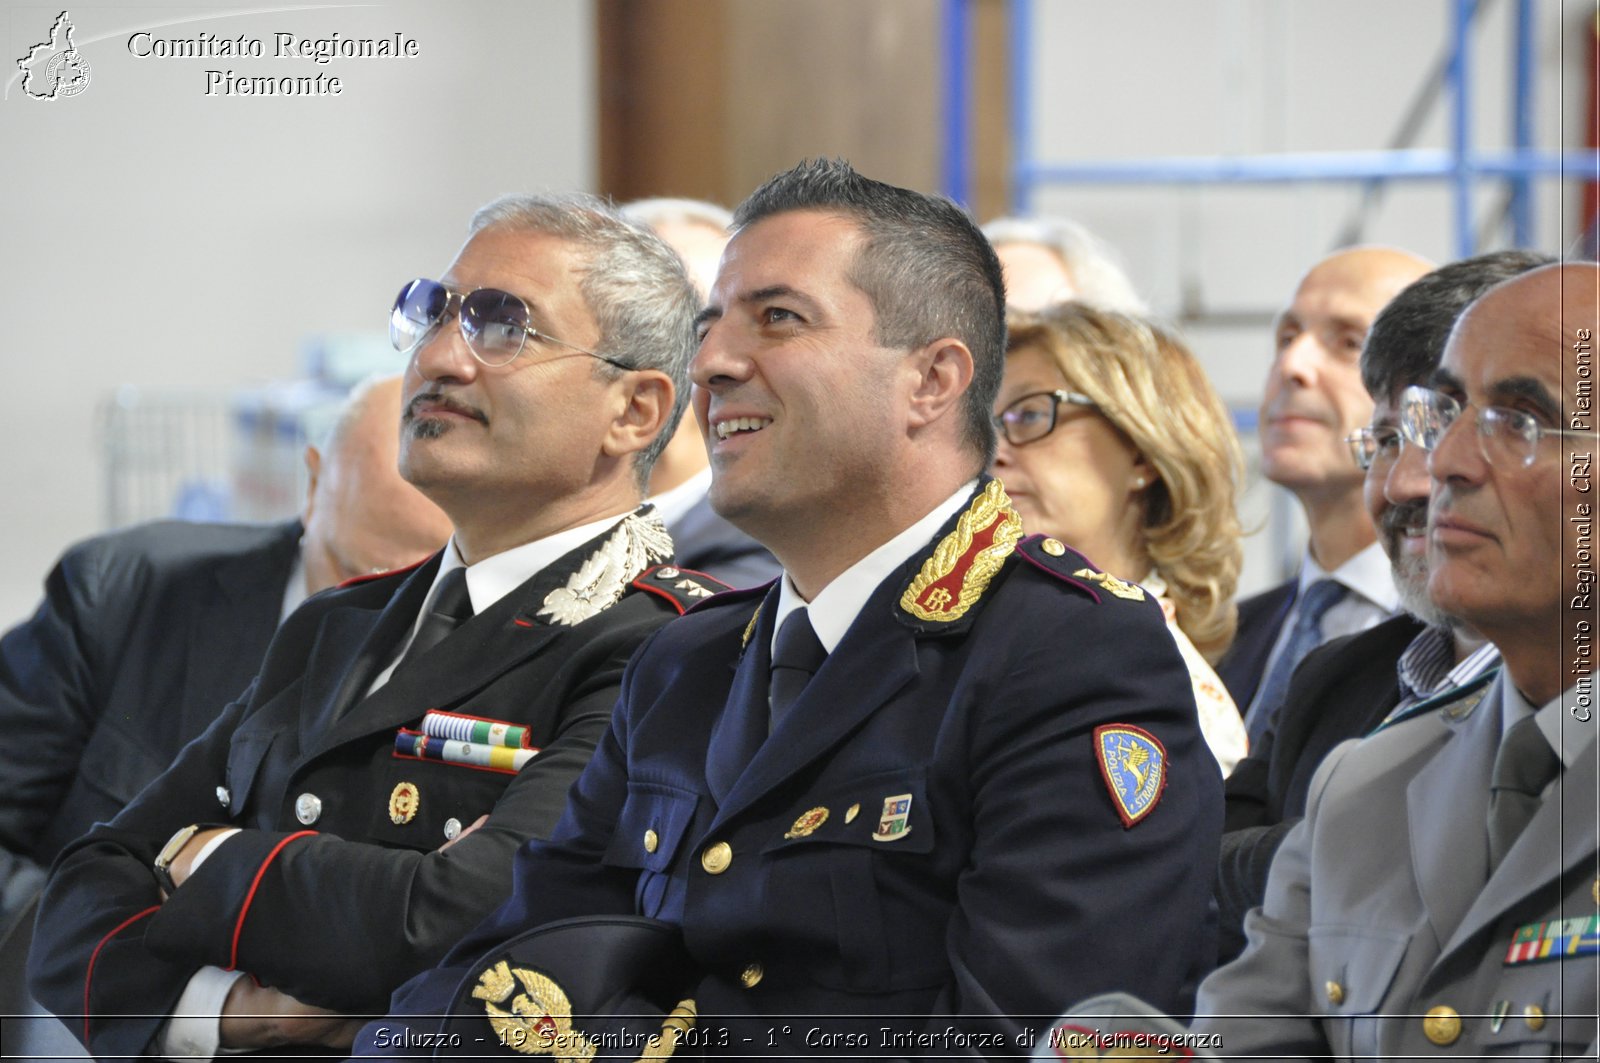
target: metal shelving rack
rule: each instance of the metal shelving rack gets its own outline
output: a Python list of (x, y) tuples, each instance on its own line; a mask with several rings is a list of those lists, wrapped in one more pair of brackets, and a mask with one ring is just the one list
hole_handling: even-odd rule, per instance
[[(1471, 124), (1473, 108), (1470, 38), (1481, 0), (1447, 0), (1451, 48), (1442, 76), (1451, 104), (1449, 149), (1414, 149), (1055, 161), (1038, 156), (1033, 136), (1032, 67), (1033, 0), (1010, 0), (1008, 11), (1012, 210), (1024, 213), (1031, 207), (1035, 191), (1042, 185), (1175, 185), (1263, 183), (1380, 183), (1390, 181), (1448, 181), (1452, 187), (1457, 256), (1466, 257), (1478, 251), (1473, 224), (1472, 191), (1484, 180), (1507, 182), (1513, 243), (1524, 248), (1534, 242), (1532, 181), (1538, 177), (1600, 182), (1600, 152), (1588, 149), (1542, 150), (1533, 145), (1533, 0), (1515, 0), (1511, 149), (1480, 149), (1473, 142)], [(943, 49), (948, 78), (945, 90), (944, 191), (959, 203), (969, 200), (971, 89), (969, 46), (971, 31), (970, 0), (944, 0)]]

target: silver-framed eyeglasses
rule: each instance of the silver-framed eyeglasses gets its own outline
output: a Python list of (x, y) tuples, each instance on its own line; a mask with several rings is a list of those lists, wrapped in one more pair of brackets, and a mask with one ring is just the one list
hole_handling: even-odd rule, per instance
[(1020, 397), (1003, 408), (994, 418), (996, 428), (1011, 446), (1021, 446), (1040, 440), (1051, 434), (1057, 428), (1060, 405), (1065, 404), (1093, 410), (1097, 404), (1089, 397), (1080, 393), (1059, 389), (1054, 391), (1031, 393)]
[[(1536, 460), (1541, 439), (1551, 436), (1593, 437), (1594, 433), (1546, 427), (1528, 413), (1499, 406), (1488, 406), (1477, 410), (1477, 433), (1480, 452), (1489, 465), (1507, 468), (1531, 466)], [(1463, 414), (1465, 406), (1450, 396), (1425, 387), (1413, 386), (1402, 391), (1399, 404), (1400, 431), (1406, 440), (1428, 451), (1436, 449), (1449, 429)]]
[(529, 338), (574, 350), (625, 370), (633, 368), (614, 359), (549, 335), (531, 326), (532, 315), (529, 306), (520, 296), (494, 288), (480, 288), (463, 294), (431, 279), (418, 278), (403, 286), (391, 310), (389, 326), (391, 342), (401, 353), (410, 354), (429, 338), (453, 312), (471, 356), (488, 368), (502, 367), (515, 360)]
[(1359, 428), (1346, 437), (1344, 441), (1349, 447), (1356, 464), (1363, 471), (1369, 470), (1380, 458), (1386, 463), (1393, 462), (1399, 455), (1403, 440), (1401, 430), (1393, 425), (1379, 425)]

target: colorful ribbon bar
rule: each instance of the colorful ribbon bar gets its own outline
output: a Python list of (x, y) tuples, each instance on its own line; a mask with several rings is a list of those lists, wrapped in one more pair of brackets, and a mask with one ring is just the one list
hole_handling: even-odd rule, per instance
[(539, 750), (522, 749), (445, 739), (409, 730), (402, 730), (396, 735), (395, 750), (398, 755), (513, 772), (519, 771)]
[(421, 732), (431, 737), (475, 744), (524, 749), (529, 748), (528, 727), (435, 710), (425, 714), (421, 726)]

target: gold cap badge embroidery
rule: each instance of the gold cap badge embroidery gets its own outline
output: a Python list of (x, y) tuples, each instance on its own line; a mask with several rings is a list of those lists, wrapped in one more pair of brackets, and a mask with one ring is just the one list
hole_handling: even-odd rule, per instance
[[(521, 1054), (553, 1056), (560, 1060), (583, 1063), (596, 1057), (597, 1046), (572, 1025), (572, 1009), (568, 997), (558, 983), (537, 971), (523, 968), (511, 968), (504, 959), (481, 973), (471, 995), (483, 1002), (491, 1026), (503, 1045)], [(507, 1000), (520, 986), (524, 991), (511, 998), (507, 1007)]]
[(991, 480), (960, 518), (955, 529), (942, 540), (901, 597), (901, 608), (921, 621), (950, 622), (959, 619), (978, 601), (1022, 535), (1022, 523), (998, 480)]

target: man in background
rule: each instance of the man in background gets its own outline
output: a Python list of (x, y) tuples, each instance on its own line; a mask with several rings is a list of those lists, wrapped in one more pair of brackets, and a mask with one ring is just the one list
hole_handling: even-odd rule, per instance
[(1321, 260), (1303, 277), (1276, 327), (1276, 349), (1260, 409), (1259, 432), (1264, 476), (1293, 493), (1309, 525), (1309, 540), (1299, 574), (1282, 585), (1240, 602), (1237, 637), (1216, 670), (1244, 715), (1252, 746), (1261, 739), (1286, 694), (1291, 672), (1308, 651), (1331, 638), (1364, 630), (1394, 613), (1400, 602), (1362, 498), (1363, 474), (1351, 460), (1345, 437), (1370, 422), (1372, 401), (1360, 382), (1359, 359), (1367, 331), (1378, 312), (1405, 286), (1433, 267), (1425, 260), (1396, 248), (1360, 247), (1339, 251)]
[(400, 377), (366, 381), (352, 392), (322, 447), (306, 448), (309, 487), (300, 520), (265, 526), (158, 522), (99, 536), (69, 549), (46, 580), (46, 596), (33, 617), (0, 639), (0, 758), (0, 859), (13, 864), (4, 885), (5, 912), (15, 911), (30, 879), (37, 885), (60, 849), (97, 822), (108, 821), (174, 758), (255, 675), (274, 629), (306, 597), (353, 576), (410, 565), (437, 549), (449, 536), (448, 518), (397, 473)]
[(1427, 517), (1428, 597), (1434, 608), (1494, 643), (1504, 664), (1493, 676), (1417, 707), (1366, 740), (1341, 744), (1319, 767), (1302, 819), (1276, 853), (1263, 905), (1245, 919), (1249, 946), (1239, 959), (1211, 975), (1201, 987), (1195, 1031), (1217, 1035), (1228, 1057), (1373, 1059), (1506, 1055), (1594, 1058), (1600, 966), (1596, 735), (1591, 678), (1567, 672), (1562, 643), (1593, 628), (1593, 601), (1569, 600), (1568, 564), (1584, 556), (1593, 521), (1592, 480), (1570, 473), (1592, 465), (1596, 439), (1587, 372), (1600, 323), (1600, 266), (1583, 263), (1537, 269), (1491, 289), (1464, 313), (1428, 386), (1403, 395), (1398, 418), (1408, 446), (1425, 449), (1432, 486)]
[(1245, 946), (1242, 928), (1245, 912), (1261, 903), (1273, 854), (1304, 811), (1312, 776), (1323, 759), (1340, 741), (1365, 736), (1389, 714), (1468, 683), (1499, 662), (1498, 652), (1476, 633), (1440, 613), (1427, 598), (1426, 518), (1430, 485), (1422, 449), (1404, 444), (1399, 429), (1400, 394), (1411, 385), (1426, 384), (1437, 366), (1454, 323), (1466, 306), (1494, 285), (1552, 261), (1547, 255), (1505, 250), (1446, 265), (1409, 285), (1379, 313), (1368, 334), (1360, 362), (1363, 384), (1375, 402), (1372, 423), (1350, 437), (1357, 463), (1365, 469), (1364, 499), (1405, 611), (1361, 633), (1336, 639), (1310, 652), (1295, 672), (1279, 717), (1227, 780), (1225, 831), (1216, 890), (1220, 913), (1219, 959), (1228, 962)]
[[(46, 597), (32, 618), (0, 638), (0, 727), (9, 737), (0, 751), (0, 952), (0, 1011), (20, 1014), (34, 1007), (21, 983), (32, 930), (33, 900), (59, 850), (98, 823), (110, 820), (174, 759), (254, 677), (276, 626), (304, 599), (348, 577), (412, 564), (441, 546), (449, 534), (448, 518), (397, 471), (400, 377), (367, 380), (353, 389), (322, 446), (307, 445), (308, 494), (299, 520), (270, 525), (157, 522), (99, 536), (70, 548), (46, 580)], [(7, 1023), (6, 1052), (40, 1054), (48, 1026), (37, 1021)]]
[[(711, 478), (703, 433), (694, 416), (686, 416), (656, 465), (651, 477), (649, 501), (654, 504), (673, 538), (678, 563), (689, 570), (703, 571), (734, 587), (756, 586), (774, 579), (782, 569), (766, 548), (718, 515), (706, 500)], [(730, 233), (732, 214), (724, 207), (704, 201), (674, 198), (654, 198), (635, 201), (620, 208), (624, 217), (651, 230), (676, 251), (684, 263), (702, 303), (709, 292)]]

